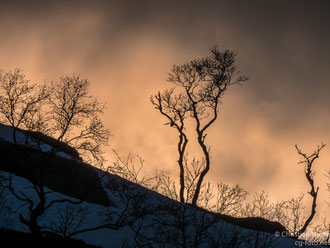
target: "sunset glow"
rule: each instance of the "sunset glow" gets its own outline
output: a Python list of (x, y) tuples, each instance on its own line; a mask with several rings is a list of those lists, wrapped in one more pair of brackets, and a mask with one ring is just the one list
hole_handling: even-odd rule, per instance
[(211, 169), (206, 179), (213, 182), (222, 181), (230, 185), (239, 184), (252, 194), (256, 191), (267, 190), (273, 201), (289, 199), (302, 192), (307, 194), (308, 187), (294, 145), (298, 144), (306, 153), (311, 153), (322, 142), (328, 145), (322, 152), (316, 166), (316, 183), (320, 187), (319, 206), (323, 211), (323, 204), (327, 199), (325, 170), (329, 170), (330, 152), (330, 86), (329, 82), (330, 52), (329, 16), (328, 9), (320, 5), (298, 1), (275, 1), (271, 3), (263, 1), (238, 1), (233, 2), (211, 1), (179, 1), (123, 1), (126, 3), (111, 1), (82, 1), (78, 4), (70, 1), (24, 1), (20, 3), (13, 1), (1, 1), (0, 14), (0, 69), (7, 70), (22, 68), (27, 78), (33, 82), (50, 82), (62, 76), (78, 74), (90, 81), (92, 94), (101, 102), (108, 103), (103, 122), (111, 131), (112, 135), (107, 153), (109, 164), (113, 158), (112, 148), (122, 155), (133, 154), (141, 156), (146, 161), (142, 173), (149, 174), (155, 169), (164, 170), (177, 178), (177, 133), (163, 123), (167, 122), (154, 108), (149, 100), (151, 95), (172, 86), (167, 80), (169, 72), (174, 64), (179, 65), (193, 59), (209, 55), (209, 50), (213, 45), (237, 51), (237, 64), (241, 73), (250, 77), (240, 86), (234, 86), (226, 92), (219, 109), (219, 119), (210, 129), (206, 140), (211, 149)]

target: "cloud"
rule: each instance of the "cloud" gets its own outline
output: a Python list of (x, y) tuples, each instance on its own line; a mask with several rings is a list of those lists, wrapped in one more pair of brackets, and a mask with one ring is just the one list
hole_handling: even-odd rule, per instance
[[(188, 60), (207, 55), (210, 47), (214, 45), (238, 51), (237, 63), (241, 72), (251, 78), (243, 86), (230, 89), (224, 97), (218, 122), (211, 129), (207, 139), (212, 147), (214, 165), (208, 177), (215, 180), (223, 178), (233, 184), (242, 182), (251, 192), (263, 185), (276, 193), (278, 180), (282, 180), (284, 186), (296, 183), (286, 179), (288, 174), (304, 185), (297, 175), (299, 170), (287, 168), (297, 161), (293, 145), (297, 143), (302, 144), (307, 151), (312, 151), (320, 141), (330, 144), (329, 126), (330, 90), (329, 79), (330, 35), (328, 30), (330, 19), (328, 13), (329, 1), (275, 1), (158, 1), (135, 1), (2, 1), (0, 11), (0, 67), (7, 70), (17, 67), (23, 68), (31, 81), (55, 80), (62, 75), (77, 73), (91, 80), (92, 86), (91, 90), (100, 100), (108, 103), (105, 121), (113, 132), (112, 146), (122, 153), (138, 153), (146, 160), (147, 172), (157, 167), (176, 172), (176, 133), (167, 126), (163, 126), (164, 120), (153, 108), (149, 102), (149, 96), (170, 85), (166, 82), (167, 74), (173, 64), (181, 64)], [(327, 167), (323, 161), (318, 168), (321, 172)], [(327, 152), (323, 156), (328, 157)]]

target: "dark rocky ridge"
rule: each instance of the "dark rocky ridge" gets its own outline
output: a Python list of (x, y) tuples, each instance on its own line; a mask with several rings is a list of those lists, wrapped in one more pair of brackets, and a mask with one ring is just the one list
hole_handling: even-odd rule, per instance
[[(96, 171), (93, 167), (80, 161), (68, 159), (55, 155), (54, 155), (47, 159), (45, 168), (43, 172), (44, 180), (43, 185), (57, 192), (89, 202), (107, 206), (111, 205), (106, 192), (102, 186)], [(15, 145), (0, 139), (0, 170), (15, 174), (15, 175), (23, 177), (33, 182), (38, 178), (42, 167), (45, 162), (45, 157), (47, 154), (38, 150), (21, 145)]]
[(18, 129), (18, 131), (22, 132), (23, 133), (28, 137), (33, 139), (39, 142), (39, 141), (49, 145), (52, 147), (56, 148), (56, 149), (65, 153), (77, 159), (81, 159), (77, 150), (65, 143), (58, 140), (54, 138), (44, 134), (40, 132), (27, 130)]
[(220, 220), (239, 226), (246, 229), (273, 234), (279, 233), (280, 234), (289, 234), (289, 233), (285, 227), (281, 224), (279, 222), (273, 221), (268, 220), (261, 217), (235, 217), (223, 214), (212, 212), (203, 208), (194, 206), (192, 206), (192, 207), (204, 212), (206, 212), (216, 217)]
[(221, 214), (217, 214), (217, 216), (221, 219), (229, 223), (251, 230), (270, 233), (272, 234), (279, 233), (284, 233), (288, 234), (289, 233), (283, 225), (282, 225), (278, 222), (272, 221), (259, 217), (252, 217), (238, 218), (226, 215)]

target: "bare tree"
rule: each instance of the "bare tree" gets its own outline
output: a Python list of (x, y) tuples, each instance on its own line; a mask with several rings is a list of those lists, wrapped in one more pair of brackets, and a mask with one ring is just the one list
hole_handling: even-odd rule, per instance
[[(57, 156), (58, 152), (63, 151), (64, 146), (76, 148), (80, 152), (84, 160), (101, 167), (105, 160), (102, 154), (101, 146), (108, 144), (109, 132), (104, 126), (100, 118), (105, 106), (100, 104), (89, 95), (89, 81), (78, 76), (63, 77), (57, 82), (53, 82), (49, 88), (45, 85), (39, 87), (35, 84), (29, 84), (21, 70), (17, 69), (13, 72), (6, 72), (0, 71), (0, 107), (1, 121), (9, 124), (13, 129), (13, 141), (20, 155), (24, 157), (25, 163), (30, 166), (36, 164), (34, 176), (30, 181), (33, 186), (29, 187), (36, 193), (37, 199), (32, 199), (22, 190), (17, 191), (13, 186), (11, 177), (7, 186), (12, 195), (22, 202), (22, 207), (27, 206), (28, 215), (20, 213), (19, 218), (21, 222), (29, 228), (35, 243), (39, 240), (45, 228), (38, 224), (41, 216), (50, 208), (61, 203), (81, 204), (82, 200), (72, 200), (68, 198), (54, 199), (50, 200), (51, 191), (47, 191), (45, 185), (45, 172), (47, 168)], [(17, 140), (17, 130), (26, 135), (25, 144)], [(26, 150), (26, 146), (35, 150), (38, 155), (38, 160)], [(31, 132), (36, 130), (44, 132), (54, 137), (48, 137), (41, 133)], [(50, 149), (45, 149), (45, 144), (50, 145)]]
[(82, 228), (82, 227), (86, 222), (89, 208), (85, 206), (84, 207), (80, 206), (82, 205), (69, 203), (68, 202), (56, 207), (57, 211), (57, 213), (55, 217), (55, 221), (50, 225), (49, 229), (53, 232), (59, 234), (64, 237), (70, 236), (70, 234), (77, 231)]
[[(132, 229), (135, 233), (135, 247), (202, 247), (206, 244), (208, 231), (207, 230), (217, 223), (218, 218), (204, 211), (199, 211), (188, 204), (182, 204), (160, 195), (158, 195), (157, 204), (152, 214), (147, 217), (146, 221), (141, 222), (137, 225), (132, 226)], [(170, 181), (170, 185), (164, 188), (168, 193), (168, 190), (174, 192), (170, 189), (172, 185)]]
[(293, 237), (297, 237), (299, 234), (299, 230), (303, 227), (305, 219), (305, 217), (303, 213), (303, 211), (305, 208), (303, 204), (303, 200), (304, 196), (302, 193), (301, 195), (295, 198), (293, 198), (285, 202), (285, 205), (284, 205), (282, 210), (283, 216), (280, 221), (284, 224)]
[(203, 166), (197, 179), (195, 191), (191, 201), (193, 205), (197, 204), (198, 199), (203, 181), (210, 168), (210, 149), (205, 142), (208, 128), (215, 122), (218, 116), (218, 108), (222, 97), (230, 85), (237, 84), (246, 80), (246, 76), (238, 76), (239, 72), (235, 64), (236, 53), (228, 50), (221, 51), (216, 47), (211, 49), (211, 57), (204, 58), (193, 60), (180, 66), (174, 65), (168, 79), (176, 88), (151, 96), (151, 102), (169, 122), (167, 124), (176, 129), (179, 134), (178, 149), (179, 156), (178, 163), (180, 170), (180, 201), (184, 203), (185, 178), (184, 161), (186, 154), (186, 149), (188, 142), (186, 131), (187, 125), (186, 126), (187, 119), (192, 119), (195, 123), (195, 129), (197, 136), (197, 141), (202, 150), (203, 158), (201, 165)]
[(267, 233), (252, 231), (242, 231), (242, 229), (236, 226), (231, 226), (230, 224), (226, 225), (222, 224), (222, 227), (214, 226), (213, 229), (208, 238), (208, 247), (216, 248), (220, 247), (233, 248), (241, 247), (256, 248), (270, 248), (279, 247), (278, 238), (271, 234)]
[(275, 203), (270, 202), (268, 194), (264, 191), (255, 194), (253, 201), (244, 205), (241, 209), (240, 216), (258, 216), (270, 220), (279, 222), (286, 227), (287, 230), (286, 237), (292, 237), (297, 238), (305, 233), (316, 213), (316, 206), (318, 191), (319, 187), (315, 187), (314, 178), (315, 173), (312, 168), (315, 161), (319, 156), (320, 151), (324, 148), (325, 144), (322, 144), (310, 155), (303, 153), (296, 144), (297, 153), (304, 158), (298, 164), (303, 164), (305, 168), (305, 176), (311, 188), (310, 192), (308, 192), (313, 198), (311, 211), (308, 217), (304, 216), (303, 210), (305, 209), (303, 202), (304, 195), (302, 194), (299, 196), (288, 200)]
[(49, 209), (55, 205), (59, 203), (67, 203), (78, 204), (83, 201), (72, 200), (68, 198), (56, 199), (47, 201), (47, 196), (53, 192), (46, 191), (44, 185), (39, 183), (32, 182), (32, 190), (37, 193), (38, 200), (36, 201), (23, 190), (19, 190), (19, 193), (14, 189), (12, 181), (12, 177), (9, 177), (9, 183), (7, 187), (13, 196), (18, 200), (22, 202), (22, 205), (19, 206), (18, 210), (24, 206), (28, 206), (28, 216), (25, 216), (21, 211), (19, 214), (19, 219), (21, 223), (28, 227), (31, 233), (33, 240), (33, 247), (38, 247), (38, 244), (41, 239), (47, 228), (40, 226), (39, 223), (40, 217)]
[[(198, 201), (198, 207), (186, 203), (182, 204), (165, 198), (159, 200), (161, 203), (152, 214), (140, 225), (132, 227), (136, 235), (135, 239), (136, 243), (136, 247), (173, 247), (238, 247), (242, 246), (251, 247), (276, 247), (275, 237), (269, 233), (286, 230), (278, 223), (273, 222), (260, 218), (236, 218), (223, 214), (226, 213), (236, 214), (247, 194), (248, 193), (237, 185), (235, 187), (231, 187), (221, 182), (216, 187), (217, 192), (214, 194), (214, 189), (210, 183), (206, 183), (202, 185), (201, 194)], [(156, 178), (156, 190), (172, 199), (178, 200), (178, 195), (175, 186), (175, 182), (166, 174), (159, 173), (153, 178)], [(252, 230), (241, 229), (238, 226)], [(254, 231), (253, 228), (258, 228), (258, 231)], [(194, 172), (191, 172), (193, 178)]]
[(49, 88), (45, 83), (41, 86), (29, 82), (19, 68), (13, 71), (5, 72), (0, 69), (0, 122), (8, 124), (13, 128), (13, 141), (17, 145), (17, 139), (16, 134), (17, 130), (38, 131), (48, 134), (60, 142), (53, 143), (54, 152), (59, 149), (58, 145), (62, 142), (78, 150), (85, 160), (87, 162), (101, 167), (105, 160), (102, 154), (102, 145), (108, 145), (110, 132), (104, 126), (100, 118), (106, 105), (98, 103), (96, 99), (89, 95), (89, 88), (90, 84), (88, 80), (75, 75), (71, 76), (63, 77), (57, 82), (53, 82)]
[(221, 182), (217, 184), (215, 211), (216, 213), (227, 214), (237, 216), (242, 208), (243, 201), (245, 200), (248, 194), (249, 193), (238, 185), (238, 184), (233, 187), (231, 187), (228, 185), (222, 182)]
[(13, 129), (13, 138), (14, 144), (17, 144), (16, 134), (17, 128), (22, 128), (30, 130), (44, 131), (46, 122), (45, 123), (43, 113), (41, 110), (42, 105), (49, 96), (49, 92), (47, 89), (46, 85), (39, 86), (36, 84), (31, 84), (28, 79), (27, 81), (21, 69), (16, 69), (13, 71), (5, 72), (0, 69), (0, 123), (8, 123)]
[[(115, 155), (116, 159), (108, 166), (107, 165), (106, 171), (115, 175), (117, 175), (125, 179), (137, 184), (141, 185), (145, 187), (152, 187), (150, 183), (153, 179), (146, 176), (141, 176), (141, 170), (143, 169), (144, 165), (144, 161), (142, 157), (138, 156), (132, 156), (134, 155), (130, 154), (127, 156), (122, 156), (118, 154), (114, 149), (113, 152)], [(137, 159), (137, 164), (136, 162)]]
[(321, 245), (325, 246), (326, 247), (330, 247), (330, 224), (328, 220), (326, 215), (325, 214), (322, 218), (322, 221), (313, 227), (312, 230), (313, 230), (312, 235), (310, 235), (307, 237), (309, 241), (314, 241)]
[[(312, 232), (313, 235), (308, 236), (308, 238), (310, 241), (314, 241), (326, 247), (330, 247), (330, 223), (328, 218), (328, 214), (324, 214), (321, 221), (312, 227), (313, 233)], [(330, 183), (326, 183), (327, 189), (326, 189), (329, 193), (329, 197), (330, 195)], [(327, 171), (325, 175), (330, 181), (330, 171)], [(330, 201), (328, 201), (327, 203), (328, 205), (328, 209), (330, 206)]]
[(188, 139), (185, 130), (185, 120), (191, 107), (187, 103), (187, 98), (181, 93), (175, 96), (173, 88), (172, 90), (167, 90), (163, 93), (158, 92), (158, 95), (151, 97), (151, 101), (155, 108), (159, 110), (161, 114), (165, 116), (169, 121), (170, 126), (176, 128), (179, 133), (178, 151), (179, 155), (178, 163), (180, 170), (180, 190), (179, 194), (181, 202), (185, 202), (184, 194), (185, 186), (185, 177), (184, 164), (186, 148), (188, 143)]
[(244, 217), (260, 217), (265, 218), (271, 220), (273, 220), (275, 216), (275, 212), (274, 210), (276, 209), (275, 204), (271, 203), (269, 199), (269, 194), (266, 192), (262, 190), (261, 192), (256, 192), (253, 197), (253, 199), (251, 202), (247, 203), (242, 207), (240, 211), (240, 215)]
[(308, 192), (311, 196), (313, 198), (311, 211), (309, 216), (302, 227), (297, 233), (299, 235), (303, 234), (306, 230), (308, 226), (311, 222), (315, 215), (316, 211), (316, 205), (319, 187), (315, 188), (314, 179), (315, 173), (316, 172), (312, 170), (312, 167), (316, 159), (319, 158), (319, 154), (321, 150), (325, 147), (325, 144), (321, 144), (312, 154), (308, 155), (307, 154), (302, 152), (297, 145), (295, 146), (297, 151), (299, 155), (303, 157), (303, 160), (298, 163), (304, 165), (305, 175), (306, 178), (309, 183), (311, 188), (310, 192)]
[(98, 103), (96, 99), (89, 95), (89, 88), (90, 84), (87, 79), (82, 79), (78, 76), (72, 75), (74, 76), (63, 77), (57, 82), (53, 82), (51, 88), (52, 93), (48, 99), (50, 104), (50, 115), (52, 135), (58, 140), (63, 142), (78, 150), (79, 154), (82, 155), (86, 162), (97, 166), (102, 167), (105, 159), (102, 155), (102, 151), (101, 147), (108, 144), (110, 132), (104, 126), (99, 116), (103, 113), (105, 106), (102, 104)]
[(176, 184), (174, 180), (168, 175), (162, 171), (155, 171), (153, 177), (153, 181), (154, 179), (153, 185), (151, 188), (162, 195), (163, 195), (171, 199), (178, 201), (179, 199), (176, 188)]
[[(224, 243), (230, 237), (236, 234), (229, 229), (225, 231), (226, 235), (222, 232), (226, 229), (222, 228), (226, 224), (216, 212), (233, 213), (238, 210), (239, 206), (246, 197), (247, 192), (238, 186), (231, 187), (221, 182), (214, 188), (211, 183), (203, 183), (198, 200), (198, 207), (185, 203), (184, 204), (178, 203), (179, 197), (175, 182), (172, 178), (161, 171), (157, 171), (150, 180), (153, 182), (152, 189), (160, 193), (159, 198), (160, 204), (155, 209), (152, 215), (148, 216), (146, 221), (140, 225), (134, 225), (133, 229), (136, 235), (135, 241), (137, 247), (166, 247), (170, 246), (177, 247), (202, 247), (209, 244), (212, 239), (216, 236), (221, 236)], [(201, 169), (198, 161), (194, 160), (188, 165), (188, 160), (184, 160), (184, 164), (186, 172), (185, 181), (186, 188), (184, 197), (189, 201), (193, 196), (196, 178), (197, 178)], [(241, 244), (246, 237), (242, 237), (237, 244)], [(165, 198), (161, 195), (167, 196), (169, 199)]]

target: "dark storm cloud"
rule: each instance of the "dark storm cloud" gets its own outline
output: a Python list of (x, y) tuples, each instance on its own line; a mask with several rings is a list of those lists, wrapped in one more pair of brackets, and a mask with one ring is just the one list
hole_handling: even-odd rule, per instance
[(228, 177), (234, 184), (239, 180), (251, 186), (250, 190), (258, 187), (258, 181), (271, 183), (279, 175), (288, 175), (287, 163), (296, 164), (295, 150), (289, 150), (297, 143), (311, 144), (305, 149), (310, 150), (321, 141), (330, 143), (329, 118), (330, 100), (330, 62), (329, 1), (304, 1), (300, 0), (282, 1), (199, 1), (195, 0), (175, 1), (49, 1), (0, 1), (0, 67), (7, 69), (21, 67), (34, 79), (55, 79), (64, 74), (81, 73), (93, 81), (92, 89), (102, 101), (109, 102), (109, 110), (106, 122), (115, 134), (113, 142), (116, 149), (140, 154), (153, 166), (172, 167), (175, 172), (176, 153), (175, 149), (176, 135), (162, 125), (164, 121), (153, 109), (148, 101), (149, 95), (165, 85), (167, 73), (173, 64), (180, 64), (188, 60), (207, 55), (209, 47), (218, 44), (221, 48), (238, 50), (237, 62), (241, 72), (251, 78), (241, 87), (234, 88), (224, 97), (219, 120), (208, 135), (214, 158), (213, 178)]

